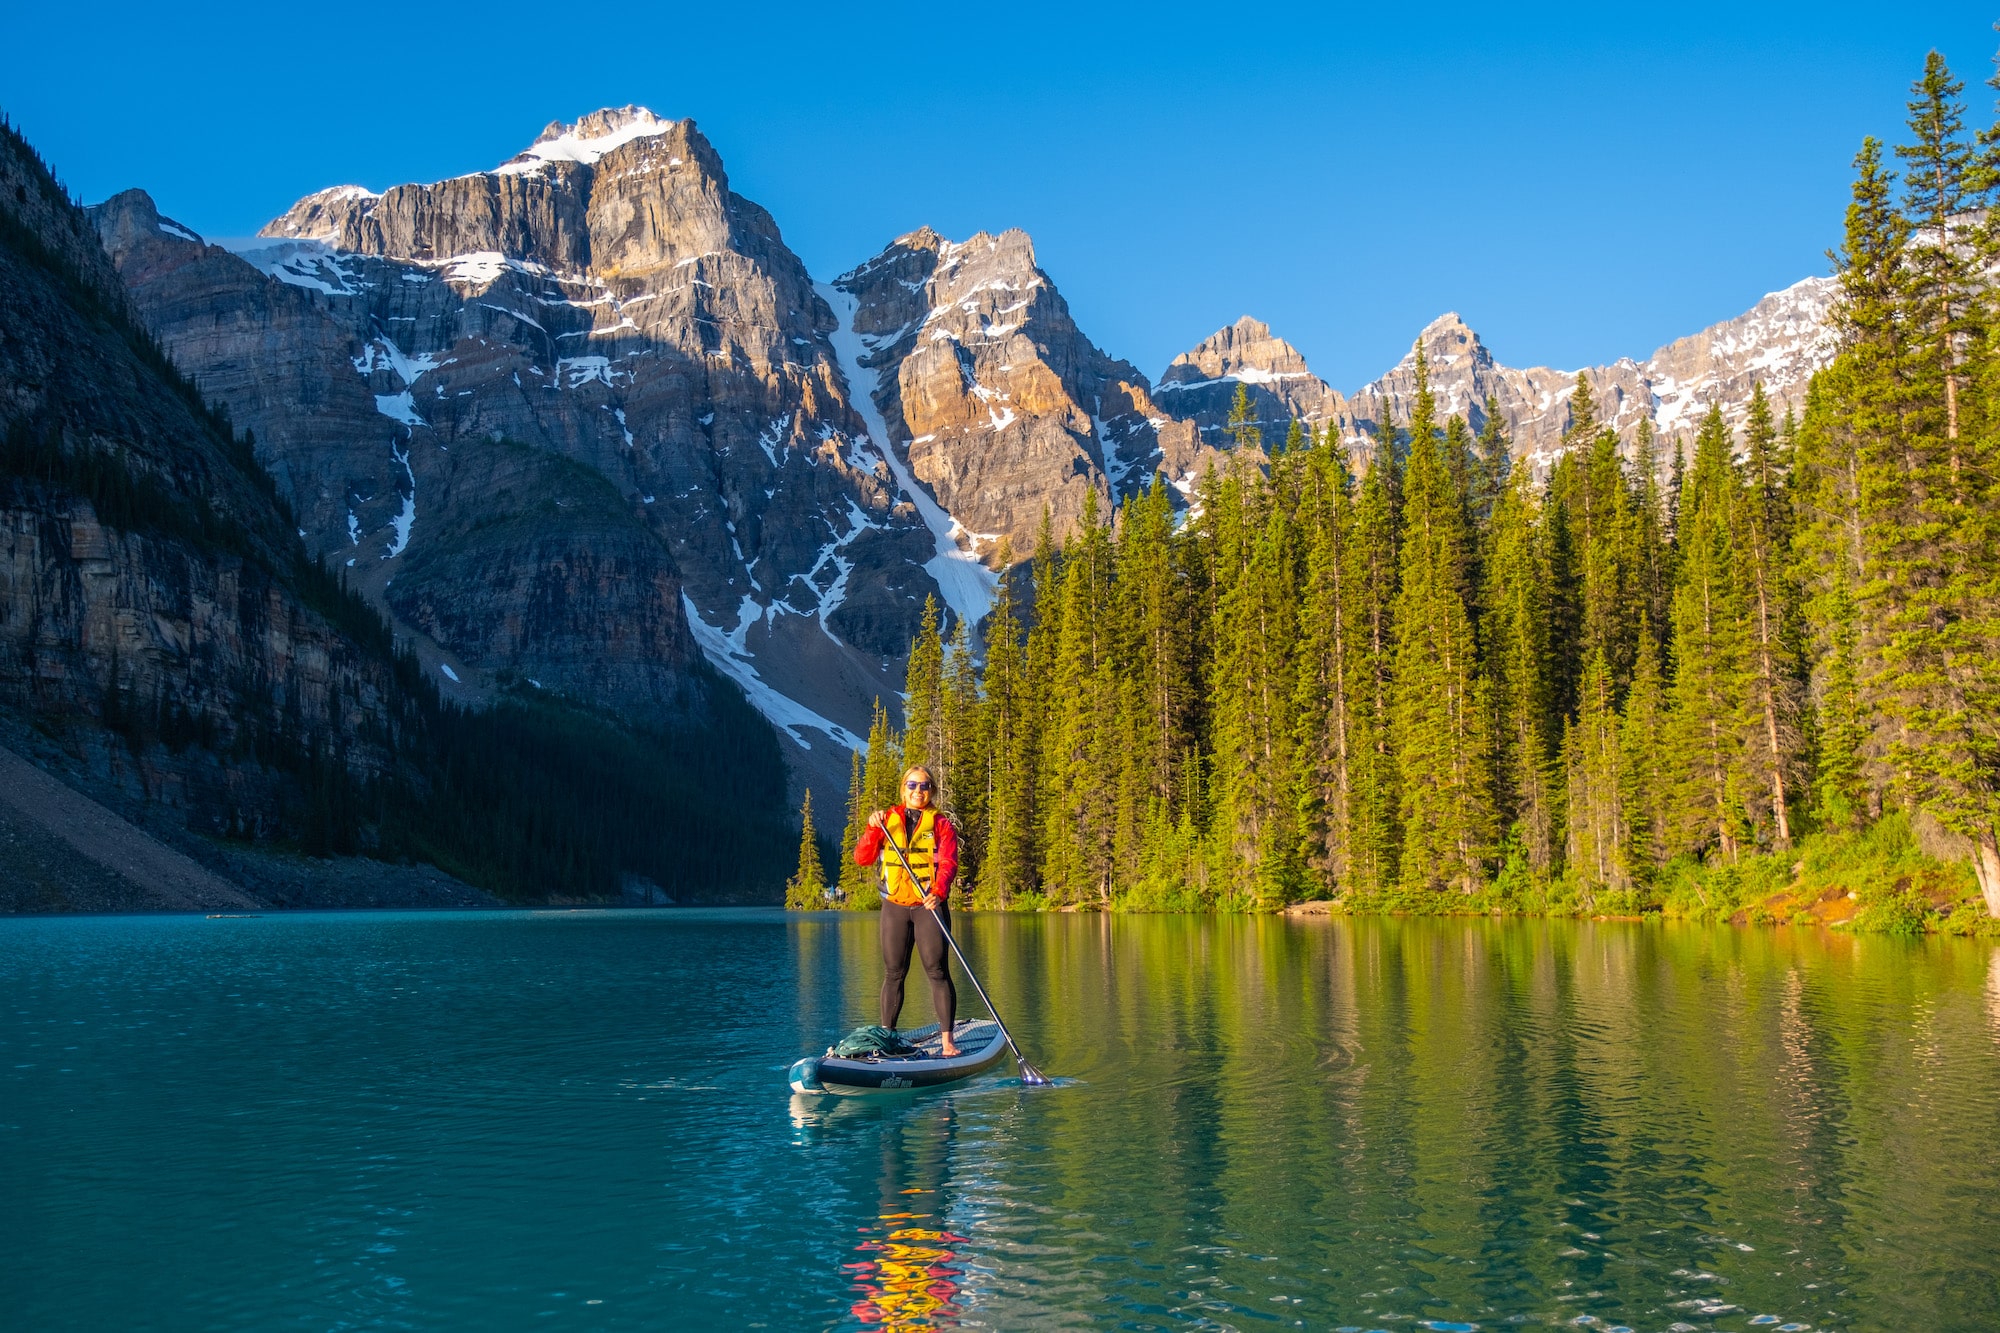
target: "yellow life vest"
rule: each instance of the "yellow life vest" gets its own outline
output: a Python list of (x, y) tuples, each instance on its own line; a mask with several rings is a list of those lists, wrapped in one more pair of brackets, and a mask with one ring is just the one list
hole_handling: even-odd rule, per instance
[(935, 879), (936, 834), (935, 829), (936, 810), (927, 808), (921, 811), (913, 835), (907, 831), (907, 810), (891, 811), (884, 825), (887, 838), (901, 848), (917, 878), (914, 882), (893, 848), (884, 847), (879, 859), (886, 896), (894, 903), (905, 906), (916, 906)]

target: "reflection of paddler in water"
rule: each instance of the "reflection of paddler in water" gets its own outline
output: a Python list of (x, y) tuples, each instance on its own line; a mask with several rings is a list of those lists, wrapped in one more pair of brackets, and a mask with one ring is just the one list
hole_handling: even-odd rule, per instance
[(961, 1289), (957, 1248), (967, 1240), (942, 1226), (947, 1201), (944, 1186), (956, 1117), (947, 1105), (942, 1135), (931, 1115), (914, 1116), (899, 1126), (884, 1126), (877, 1227), (856, 1247), (865, 1257), (846, 1266), (854, 1276), (857, 1296), (850, 1313), (860, 1322), (893, 1331), (956, 1327)]
[(949, 970), (946, 932), (951, 928), (947, 897), (957, 866), (957, 835), (949, 816), (934, 808), (935, 781), (930, 770), (918, 764), (903, 773), (903, 803), (871, 814), (853, 854), (857, 865), (881, 864), (883, 881), (880, 938), (886, 973), (881, 995), (880, 1025), (896, 1029), (913, 945), (923, 965), (941, 1032), (941, 1055), (948, 1057), (960, 1054), (955, 1038), (955, 991)]

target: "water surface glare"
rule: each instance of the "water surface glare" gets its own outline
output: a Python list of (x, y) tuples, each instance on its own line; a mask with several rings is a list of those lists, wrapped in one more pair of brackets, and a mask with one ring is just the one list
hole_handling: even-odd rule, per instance
[[(998, 1075), (950, 1092), (839, 1100), (790, 1098), (786, 1065), (870, 1016), (879, 975), (873, 919), (747, 911), (648, 911), (0, 920), (0, 1324), (27, 1330), (923, 1328), (1320, 1329), (1943, 1330), (2000, 1328), (2000, 952), (1987, 945), (1615, 923), (971, 916), (962, 941), (1030, 1057), (1063, 1085), (1034, 1091)], [(923, 1021), (920, 978), (904, 1021)]]

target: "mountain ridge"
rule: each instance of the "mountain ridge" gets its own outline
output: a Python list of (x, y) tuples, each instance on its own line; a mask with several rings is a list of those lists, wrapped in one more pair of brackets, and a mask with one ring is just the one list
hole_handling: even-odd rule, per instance
[[(99, 226), (151, 328), (248, 425), (317, 548), (341, 552), (360, 585), (476, 696), (505, 676), (534, 678), (623, 711), (672, 710), (679, 663), (696, 652), (737, 682), (786, 738), (796, 783), (838, 787), (877, 697), (896, 713), (899, 664), (928, 596), (953, 620), (978, 620), (990, 604), (1000, 547), (1024, 559), (1047, 512), (1058, 542), (1090, 504), (1102, 515), (1160, 473), (1185, 502), (1201, 472), (1235, 445), (1222, 429), (1240, 384), (1270, 450), (1297, 417), (1367, 457), (1383, 424), (1408, 421), (1412, 358), (1348, 394), (1330, 386), (1272, 329), (1247, 315), (1174, 359), (1156, 382), (1090, 340), (1018, 228), (951, 240), (925, 225), (833, 279), (816, 279), (787, 247), (770, 213), (731, 190), (721, 157), (692, 121), (628, 105), (548, 124), (525, 150), (490, 168), (378, 192), (342, 185), (308, 194), (227, 253), (123, 194), (98, 207)], [(1758, 369), (1782, 410), (1802, 388), (1824, 302), (1778, 294), (1746, 313), (1669, 344), (1648, 360), (1585, 369), (1608, 419), (1629, 435), (1641, 415), (1682, 426), (1713, 400), (1737, 412)], [(1565, 427), (1575, 373), (1501, 365), (1462, 319), (1446, 315), (1422, 331), (1439, 399), (1480, 422), (1489, 393), (1499, 401), (1520, 459), (1545, 467)], [(530, 525), (522, 460), (547, 455), (601, 477), (607, 489), (548, 500)]]

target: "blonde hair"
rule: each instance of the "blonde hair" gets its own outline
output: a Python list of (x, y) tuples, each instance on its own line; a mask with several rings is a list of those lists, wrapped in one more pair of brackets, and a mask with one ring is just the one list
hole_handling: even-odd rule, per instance
[(912, 774), (921, 773), (926, 781), (932, 784), (932, 791), (936, 792), (937, 780), (931, 769), (923, 764), (913, 764), (906, 768), (901, 776), (901, 781), (906, 782)]

